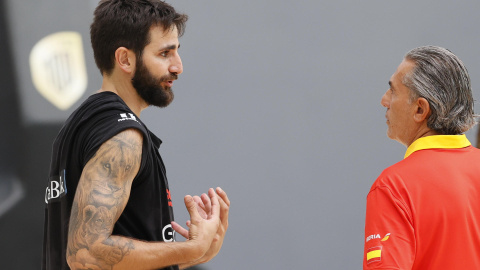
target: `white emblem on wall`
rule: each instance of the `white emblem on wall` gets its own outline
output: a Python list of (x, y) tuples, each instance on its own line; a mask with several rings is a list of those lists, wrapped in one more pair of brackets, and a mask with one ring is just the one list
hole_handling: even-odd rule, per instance
[(76, 32), (58, 32), (42, 38), (33, 48), (30, 54), (30, 66), (33, 83), (39, 93), (55, 106), (62, 110), (68, 110), (74, 103), (80, 99), (86, 90), (87, 84), (87, 76), (81, 35)]

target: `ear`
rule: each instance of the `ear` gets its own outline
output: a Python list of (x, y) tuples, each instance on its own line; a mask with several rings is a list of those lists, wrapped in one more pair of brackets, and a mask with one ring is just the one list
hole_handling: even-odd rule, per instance
[(416, 105), (416, 111), (414, 115), (414, 120), (418, 123), (420, 123), (428, 120), (428, 118), (431, 114), (431, 110), (428, 102), (425, 98), (421, 97), (415, 101)]
[(115, 62), (118, 67), (123, 71), (130, 74), (134, 72), (135, 68), (136, 61), (135, 54), (130, 50), (124, 47), (119, 47), (115, 52)]

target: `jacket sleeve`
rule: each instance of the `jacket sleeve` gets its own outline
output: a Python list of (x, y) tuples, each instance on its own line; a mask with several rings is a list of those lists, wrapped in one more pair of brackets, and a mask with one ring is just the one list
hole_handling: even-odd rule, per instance
[(415, 236), (413, 222), (410, 210), (407, 205), (399, 196), (395, 196), (387, 186), (378, 186), (371, 189), (367, 197), (367, 203), (365, 233), (363, 268), (364, 270), (377, 269), (399, 269), (406, 270), (412, 268), (415, 257)]

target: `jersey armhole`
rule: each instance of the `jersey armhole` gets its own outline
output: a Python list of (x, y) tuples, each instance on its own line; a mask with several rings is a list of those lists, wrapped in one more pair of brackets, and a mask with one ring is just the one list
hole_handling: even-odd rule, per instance
[[(143, 126), (139, 125), (132, 125), (128, 123), (124, 124), (122, 124), (109, 128), (107, 133), (101, 134), (90, 149), (86, 149), (86, 152), (83, 161), (82, 167), (85, 167), (86, 163), (93, 157), (103, 143), (104, 143), (125, 130), (130, 129), (135, 129), (140, 131), (143, 136), (141, 162), (139, 170), (132, 183), (132, 188), (133, 188), (142, 182), (141, 174), (144, 170), (147, 165), (149, 149), (151, 147), (149, 144), (149, 137), (147, 130)], [(97, 132), (98, 135), (102, 132)], [(95, 136), (95, 134), (92, 135)]]

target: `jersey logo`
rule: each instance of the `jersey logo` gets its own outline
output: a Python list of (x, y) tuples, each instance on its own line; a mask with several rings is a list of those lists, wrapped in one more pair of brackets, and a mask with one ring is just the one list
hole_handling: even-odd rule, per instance
[(389, 239), (390, 235), (390, 233), (387, 233), (383, 239), (380, 241), (387, 241)]
[(374, 262), (382, 261), (381, 260), (382, 246), (374, 246), (376, 247), (369, 248), (367, 251), (367, 264)]
[(129, 120), (130, 120), (134, 121), (138, 123), (137, 119), (136, 119), (135, 115), (134, 115), (131, 113), (122, 113), (120, 114), (121, 118), (117, 120), (119, 121), (118, 122)]
[(166, 189), (167, 194), (168, 204), (170, 207), (173, 207), (173, 204), (171, 199), (171, 195), (169, 189)]
[(172, 227), (171, 224), (167, 224), (162, 230), (162, 233), (164, 242), (175, 242), (175, 232)]
[(65, 179), (65, 169), (62, 176), (61, 174), (60, 177), (57, 177), (51, 178), (46, 189), (45, 194), (45, 203), (47, 203), (48, 204), (51, 200), (63, 197), (66, 193), (67, 191)]
[(372, 235), (371, 235), (366, 238), (366, 242), (369, 242), (370, 240), (377, 239), (381, 238), (379, 234), (374, 234)]
[(366, 242), (369, 242), (370, 240), (377, 239), (382, 239), (379, 241), (387, 241), (389, 239), (390, 235), (390, 233), (387, 233), (383, 238), (379, 235), (381, 234), (375, 234), (371, 235), (366, 238)]

